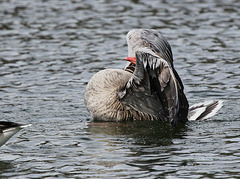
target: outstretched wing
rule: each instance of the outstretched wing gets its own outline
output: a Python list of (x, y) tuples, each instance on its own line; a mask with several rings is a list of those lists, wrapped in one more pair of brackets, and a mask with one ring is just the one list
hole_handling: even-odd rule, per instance
[(172, 121), (176, 115), (179, 109), (179, 104), (178, 91), (179, 85), (175, 77), (172, 69), (168, 62), (154, 53), (151, 49), (145, 47), (139, 49), (136, 53), (136, 68), (132, 76), (124, 88), (119, 91), (119, 95), (120, 101), (126, 105), (131, 107), (134, 109), (154, 116), (160, 120), (168, 121)]

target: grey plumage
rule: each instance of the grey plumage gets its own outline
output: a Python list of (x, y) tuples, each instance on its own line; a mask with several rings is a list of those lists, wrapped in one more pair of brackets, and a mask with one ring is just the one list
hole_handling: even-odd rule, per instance
[[(165, 60), (158, 56), (153, 53), (151, 49), (145, 47), (143, 48), (139, 48), (136, 54), (137, 63), (136, 64), (136, 68), (133, 74), (128, 82), (125, 87), (119, 90), (120, 101), (125, 105), (130, 106), (134, 109), (138, 111), (143, 111), (151, 115), (156, 120), (170, 121), (171, 122), (176, 114), (179, 107), (178, 102), (177, 84), (171, 68)], [(144, 98), (146, 101), (142, 102)], [(168, 88), (170, 90), (164, 90)], [(125, 95), (120, 94), (124, 93)]]
[[(184, 88), (181, 80), (178, 74), (174, 68), (172, 52), (171, 47), (167, 41), (160, 32), (152, 29), (136, 29), (131, 31), (127, 34), (128, 50), (128, 56), (136, 56), (136, 53), (144, 53), (147, 57), (143, 62), (143, 66), (146, 70), (146, 62), (150, 63), (148, 68), (153, 70), (147, 70), (144, 81), (150, 76), (151, 86), (151, 91), (155, 91), (157, 98), (151, 97), (161, 102), (156, 107), (156, 104), (152, 102), (152, 103), (156, 109), (157, 111), (159, 107), (165, 111), (161, 113), (160, 118), (166, 120), (171, 121), (175, 127), (179, 121), (184, 123), (187, 122), (188, 109), (189, 107), (187, 99), (184, 93)], [(164, 62), (165, 68), (156, 68), (156, 64), (160, 63), (160, 61)], [(138, 73), (138, 76), (145, 74), (143, 73)], [(136, 65), (136, 71), (138, 67), (139, 69), (139, 65)], [(167, 119), (162, 116), (162, 115), (167, 116)], [(151, 56), (156, 57), (152, 60)], [(156, 118), (159, 120), (159, 117)], [(134, 71), (135, 77), (136, 75)]]
[[(203, 108), (197, 112), (189, 109), (188, 101), (184, 93), (184, 88), (181, 80), (178, 74), (174, 68), (172, 52), (170, 45), (160, 32), (150, 29), (135, 29), (127, 33), (128, 53), (128, 57), (136, 57), (136, 65), (132, 63), (128, 62), (124, 70), (109, 69), (101, 71), (94, 75), (87, 85), (85, 95), (85, 102), (94, 120), (109, 121), (142, 120), (155, 120), (168, 121), (174, 126), (176, 126), (178, 122), (186, 122), (192, 117), (187, 114), (196, 114), (200, 111), (204, 113), (199, 115), (199, 119), (202, 116), (210, 116)], [(210, 105), (207, 109), (214, 111), (214, 105)]]

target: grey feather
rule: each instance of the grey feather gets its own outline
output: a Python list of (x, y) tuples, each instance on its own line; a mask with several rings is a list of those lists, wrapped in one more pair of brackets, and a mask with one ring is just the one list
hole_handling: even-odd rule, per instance
[(173, 65), (173, 60), (171, 47), (168, 42), (163, 35), (159, 32), (155, 30), (151, 29), (143, 29), (143, 34), (142, 36), (144, 40), (150, 44), (150, 46), (154, 51), (156, 53), (160, 54), (163, 59), (164, 59), (171, 64), (172, 67)]
[[(120, 101), (124, 104), (129, 106), (138, 111), (141, 111), (149, 114), (160, 120), (168, 121), (172, 121), (177, 112), (178, 108), (178, 98), (177, 87), (173, 73), (171, 68), (166, 61), (154, 53), (151, 49), (145, 47), (139, 49), (136, 53), (136, 68), (132, 76), (128, 82), (123, 90), (126, 90), (125, 95), (120, 97)], [(144, 102), (141, 101), (145, 98)]]
[[(132, 57), (136, 56), (136, 52), (140, 49), (147, 54), (149, 54), (154, 57), (157, 57), (152, 59), (159, 59), (157, 58), (164, 59), (165, 63), (159, 60), (152, 60), (150, 57), (147, 61), (143, 59), (143, 65), (144, 69), (149, 69), (145, 72), (150, 76), (150, 83), (152, 88), (150, 90), (157, 94), (158, 98), (161, 102), (163, 104), (167, 103), (167, 105), (162, 106), (166, 115), (170, 118), (174, 115), (174, 122), (172, 123), (175, 127), (178, 121), (185, 123), (187, 120), (188, 110), (189, 106), (188, 101), (183, 91), (184, 89), (182, 82), (178, 74), (174, 68), (173, 61), (172, 51), (170, 45), (160, 32), (152, 29), (135, 29), (130, 31), (127, 35), (128, 49), (128, 56)], [(166, 66), (170, 66), (165, 69), (171, 69), (171, 73), (168, 72), (168, 70), (163, 70), (164, 68), (160, 65)], [(160, 79), (156, 79), (157, 74), (161, 74)], [(170, 94), (174, 94), (178, 97), (174, 97)], [(173, 103), (175, 107), (169, 106)], [(169, 113), (169, 109), (174, 112)], [(137, 70), (138, 63), (136, 67)], [(170, 87), (175, 86), (172, 88)]]

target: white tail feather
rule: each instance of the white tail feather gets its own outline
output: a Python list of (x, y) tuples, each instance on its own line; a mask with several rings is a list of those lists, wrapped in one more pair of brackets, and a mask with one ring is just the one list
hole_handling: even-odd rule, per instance
[(198, 119), (197, 118), (206, 110), (206, 107), (202, 107), (198, 108), (194, 110), (189, 110), (188, 116), (188, 120), (190, 121), (194, 121)]
[(223, 101), (206, 101), (202, 103), (198, 103), (193, 105), (189, 108), (188, 120), (190, 121), (197, 120), (204, 120), (209, 118), (215, 115), (219, 109), (223, 106)]

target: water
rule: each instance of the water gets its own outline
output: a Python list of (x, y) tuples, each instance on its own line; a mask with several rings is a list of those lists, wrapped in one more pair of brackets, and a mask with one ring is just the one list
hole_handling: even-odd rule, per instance
[[(142, 1), (138, 0), (126, 1), (52, 1), (32, 1), (2, 0), (0, 4), (0, 110), (1, 120), (7, 120), (27, 124), (31, 122), (32, 126), (22, 130), (3, 146), (0, 153), (0, 178), (142, 178), (237, 178), (240, 174), (240, 120), (239, 116), (240, 94), (240, 52), (239, 48), (240, 28), (240, 3), (236, 0), (223, 1), (203, 0), (195, 1), (191, 0), (181, 1)], [(224, 106), (216, 116), (207, 121), (190, 122), (186, 125), (173, 130), (168, 125), (161, 123), (135, 122), (131, 123), (97, 123), (89, 124), (90, 116), (84, 104), (84, 91), (87, 83), (93, 74), (102, 69), (109, 68), (123, 68), (125, 64), (124, 58), (127, 54), (125, 36), (128, 31), (135, 28), (152, 28), (160, 30), (170, 42), (174, 55), (175, 66), (183, 81), (190, 104), (211, 99), (217, 99), (224, 100)]]

